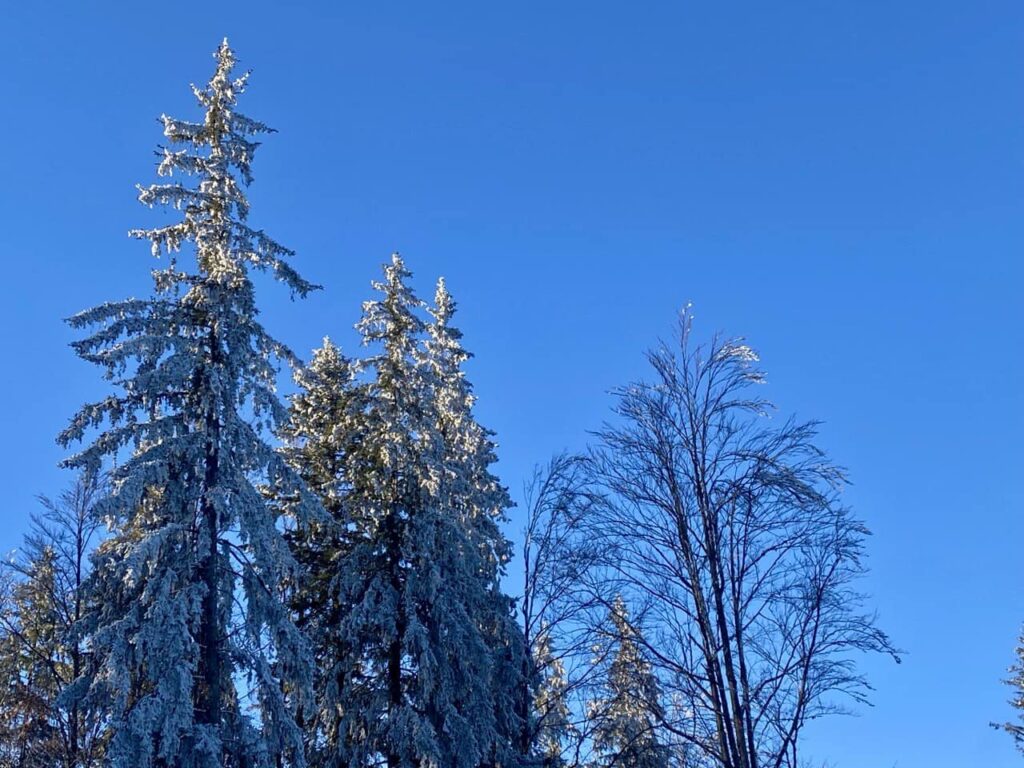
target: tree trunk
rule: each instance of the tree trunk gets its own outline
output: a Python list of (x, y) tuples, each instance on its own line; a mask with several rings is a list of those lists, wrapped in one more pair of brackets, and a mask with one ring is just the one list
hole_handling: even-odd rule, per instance
[[(217, 510), (211, 495), (218, 485), (220, 436), (220, 423), (211, 383), (208, 378), (204, 383), (207, 397), (212, 399), (206, 404), (205, 423), (206, 446), (204, 460), (204, 492), (201, 505), (208, 551), (202, 563), (200, 576), (206, 588), (203, 600), (200, 633), (202, 683), (197, 715), (197, 721), (217, 727), (221, 725), (221, 688), (219, 606), (219, 571), (218, 567), (219, 525)], [(219, 362), (219, 343), (215, 330), (210, 330), (210, 367), (215, 370)]]
[[(388, 647), (387, 660), (388, 700), (389, 717), (393, 717), (403, 703), (402, 675), (401, 670), (403, 637), (405, 629), (404, 607), (401, 603), (402, 590), (401, 567), (401, 544), (396, 510), (392, 512), (387, 519), (387, 528), (389, 553), (388, 562), (390, 570), (390, 583), (398, 601), (396, 608), (396, 633)], [(400, 768), (402, 761), (401, 756), (396, 751), (393, 745), (389, 744), (387, 758), (388, 768)]]

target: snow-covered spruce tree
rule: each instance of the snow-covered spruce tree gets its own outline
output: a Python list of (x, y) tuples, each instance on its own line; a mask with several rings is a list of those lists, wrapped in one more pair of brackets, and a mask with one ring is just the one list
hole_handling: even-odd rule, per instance
[[(64, 445), (98, 434), (68, 465), (94, 470), (113, 459), (112, 494), (99, 505), (114, 533), (95, 558), (93, 585), (96, 608), (87, 625), (101, 669), (90, 681), (91, 692), (110, 706), (111, 726), (107, 763), (118, 768), (303, 765), (302, 740), (294, 719), (295, 702), (311, 684), (312, 666), (308, 648), (281, 599), (280, 585), (296, 577), (297, 568), (281, 534), (275, 514), (256, 487), (261, 483), (301, 499), (289, 509), (301, 517), (320, 515), (319, 504), (303, 489), (301, 480), (261, 435), (287, 416), (274, 391), (278, 361), (294, 362), (291, 353), (267, 334), (258, 322), (250, 271), (268, 271), (302, 297), (314, 288), (286, 263), (292, 253), (246, 223), (249, 207), (242, 187), (252, 181), (250, 166), (258, 142), (253, 137), (271, 130), (235, 110), (247, 76), (233, 79), (235, 57), (226, 40), (215, 53), (216, 71), (206, 87), (192, 89), (205, 114), (199, 123), (162, 117), (169, 148), (164, 149), (158, 175), (193, 177), (195, 185), (173, 180), (140, 189), (140, 202), (181, 211), (180, 221), (131, 234), (151, 241), (154, 255), (168, 257), (167, 266), (156, 271), (153, 297), (108, 303), (70, 318), (72, 327), (97, 329), (73, 346), (81, 357), (104, 368), (117, 393), (82, 409), (59, 438)], [(182, 251), (194, 255), (193, 268), (183, 267)]]
[(564, 764), (563, 753), (575, 734), (567, 697), (568, 681), (563, 663), (552, 651), (550, 634), (542, 629), (536, 640), (533, 661), (539, 677), (536, 683), (533, 701), (533, 760), (546, 768), (557, 768)]
[[(345, 356), (329, 338), (324, 338), (322, 346), (313, 351), (310, 363), (296, 371), (295, 378), (299, 391), (289, 398), (289, 417), (279, 434), (285, 442), (282, 452), (303, 480), (307, 488), (318, 497), (329, 518), (340, 521), (348, 491), (346, 459), (356, 451), (351, 442), (358, 439), (365, 402), (364, 388), (356, 381), (359, 365)], [(325, 526), (327, 519), (313, 521), (313, 525)]]
[(385, 268), (385, 281), (373, 284), (383, 297), (365, 303), (359, 331), (376, 352), (370, 359), (357, 440), (347, 440), (343, 471), (345, 554), (336, 560), (335, 587), (341, 614), (336, 630), (337, 667), (322, 681), (321, 721), (333, 723), (324, 740), (324, 765), (366, 765), (382, 761), (392, 768), (477, 768), (504, 753), (496, 710), (495, 612), (501, 608), (493, 574), (500, 555), (500, 541), (484, 547), (484, 525), (470, 522), (479, 511), (493, 520), (495, 513), (483, 493), (470, 499), (470, 469), (455, 466), (453, 439), (439, 426), (447, 417), (438, 410), (440, 361), (429, 361), (421, 342), (425, 327), (419, 316), (422, 305), (406, 283), (410, 275), (397, 253)]
[(462, 332), (451, 323), (457, 307), (442, 277), (438, 282), (425, 344), (425, 358), (432, 384), (431, 409), (435, 435), (441, 457), (437, 501), (446, 514), (457, 516), (479, 553), (478, 570), (474, 575), (479, 593), (472, 618), (481, 629), (490, 652), (492, 668), (491, 688), (497, 737), (491, 761), (507, 766), (516, 762), (516, 745), (523, 729), (522, 718), (518, 716), (517, 698), (521, 685), (525, 656), (521, 631), (515, 620), (515, 601), (501, 591), (500, 580), (511, 557), (511, 544), (501, 531), (501, 526), (512, 503), (506, 489), (489, 468), (497, 460), (493, 433), (481, 426), (472, 413), (476, 397), (462, 367), (472, 357), (461, 345)]
[[(351, 485), (349, 478), (358, 458), (367, 387), (355, 381), (358, 365), (344, 356), (339, 348), (325, 338), (322, 346), (313, 352), (310, 364), (296, 372), (295, 379), (300, 390), (290, 398), (289, 420), (279, 433), (286, 444), (281, 450), (312, 492), (319, 497), (327, 516), (288, 531), (287, 537), (297, 560), (303, 567), (304, 577), (291, 592), (291, 605), (296, 623), (311, 643), (316, 665), (315, 702), (301, 716), (309, 761), (313, 765), (342, 765), (348, 735), (345, 731), (346, 718), (352, 709), (339, 695), (353, 676), (361, 673), (357, 647), (339, 632), (343, 608), (336, 583), (339, 566), (351, 551), (360, 530), (350, 524), (348, 497)], [(284, 508), (294, 500), (277, 497), (275, 501)]]
[(440, 479), (439, 496), (442, 506), (459, 517), (480, 549), (485, 577), (497, 580), (511, 557), (511, 544), (502, 534), (499, 525), (506, 520), (506, 510), (513, 505), (507, 491), (489, 469), (496, 459), (493, 435), (475, 420), (472, 410), (476, 398), (462, 368), (471, 356), (461, 345), (462, 332), (451, 323), (457, 306), (442, 279), (438, 280), (434, 305), (429, 311), (432, 320), (428, 325), (424, 359), (427, 364), (432, 386), (431, 411), (444, 474)]
[(1015, 650), (1016, 660), (1009, 670), (1011, 676), (1004, 682), (1013, 689), (1013, 695), (1009, 702), (1018, 714), (1017, 722), (992, 723), (992, 726), (1009, 733), (1020, 752), (1024, 753), (1024, 632), (1022, 632), (1017, 646)]
[(594, 722), (593, 739), (600, 765), (609, 768), (668, 768), (668, 750), (657, 740), (657, 724), (661, 711), (659, 688), (651, 667), (642, 654), (642, 643), (637, 642), (638, 630), (630, 623), (626, 606), (622, 598), (617, 596), (610, 611), (612, 653), (604, 686), (605, 697), (591, 702), (587, 716)]

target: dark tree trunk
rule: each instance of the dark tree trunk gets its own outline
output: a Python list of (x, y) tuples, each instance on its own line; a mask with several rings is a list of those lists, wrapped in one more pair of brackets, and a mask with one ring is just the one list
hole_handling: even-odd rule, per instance
[[(390, 583), (398, 601), (396, 612), (396, 634), (388, 646), (387, 657), (388, 703), (389, 716), (392, 717), (403, 704), (402, 657), (403, 638), (406, 624), (404, 608), (401, 602), (402, 588), (401, 565), (401, 538), (397, 511), (393, 511), (387, 518), (388, 556), (388, 563), (390, 571)], [(387, 758), (388, 768), (400, 768), (403, 758), (396, 751), (393, 746), (389, 744)]]
[[(221, 685), (222, 673), (220, 661), (219, 592), (220, 580), (218, 557), (220, 531), (217, 510), (211, 496), (218, 484), (219, 474), (220, 423), (216, 401), (207, 403), (204, 421), (206, 440), (204, 463), (204, 491), (201, 507), (206, 543), (208, 550), (200, 568), (200, 576), (207, 590), (203, 599), (199, 637), (201, 652), (201, 689), (197, 710), (197, 721), (217, 727), (222, 721), (221, 704), (222, 696)], [(219, 363), (219, 342), (215, 331), (210, 329), (210, 367), (215, 370)], [(207, 379), (204, 383), (207, 396), (213, 398), (211, 382)]]

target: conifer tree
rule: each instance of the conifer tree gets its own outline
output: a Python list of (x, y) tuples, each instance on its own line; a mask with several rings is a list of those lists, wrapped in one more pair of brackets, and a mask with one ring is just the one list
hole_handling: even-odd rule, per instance
[(1013, 689), (1013, 695), (1009, 702), (1018, 714), (1016, 722), (1005, 722), (1001, 724), (992, 723), (993, 727), (1003, 730), (1011, 736), (1018, 750), (1024, 754), (1024, 632), (1022, 632), (1015, 651), (1016, 660), (1009, 670), (1011, 676), (1004, 682)]
[[(310, 363), (296, 371), (294, 379), (300, 390), (289, 399), (289, 417), (279, 434), (285, 442), (282, 452), (304, 481), (307, 488), (318, 497), (329, 519), (341, 520), (348, 489), (346, 460), (358, 448), (352, 443), (358, 439), (365, 399), (362, 388), (356, 381), (359, 369), (358, 363), (346, 357), (330, 339), (325, 337), (321, 347), (313, 351)], [(325, 524), (328, 520), (319, 520), (314, 523)]]
[(100, 737), (101, 713), (90, 707), (71, 686), (90, 663), (90, 656), (77, 632), (87, 597), (84, 584), (88, 569), (88, 556), (97, 538), (99, 525), (91, 511), (103, 492), (103, 483), (95, 477), (82, 477), (55, 499), (41, 496), (42, 511), (32, 515), (32, 523), (21, 550), (3, 566), (0, 596), (0, 766), (58, 766), (76, 768), (97, 765), (103, 748)]
[(564, 664), (552, 651), (550, 634), (543, 630), (536, 641), (533, 662), (539, 676), (535, 690), (533, 703), (535, 760), (546, 768), (557, 768), (564, 764), (563, 755), (567, 743), (575, 733), (571, 718), (567, 695), (568, 684)]
[(432, 320), (426, 327), (425, 358), (432, 387), (431, 400), (434, 434), (438, 441), (444, 475), (440, 480), (440, 504), (460, 517), (480, 548), (485, 578), (498, 579), (511, 556), (511, 544), (502, 534), (499, 525), (506, 520), (505, 511), (513, 505), (507, 491), (489, 469), (496, 459), (493, 435), (476, 421), (472, 412), (476, 397), (462, 367), (472, 356), (461, 345), (462, 332), (451, 323), (457, 307), (442, 277), (438, 282), (433, 306), (429, 311)]
[(80, 410), (60, 438), (64, 445), (97, 436), (67, 464), (92, 470), (113, 459), (112, 494), (99, 505), (114, 533), (96, 557), (92, 584), (97, 604), (87, 626), (100, 669), (90, 679), (91, 695), (105, 701), (112, 715), (107, 762), (115, 768), (261, 766), (304, 763), (294, 711), (311, 682), (310, 655), (281, 598), (281, 585), (298, 578), (298, 568), (283, 539), (276, 515), (258, 489), (260, 483), (295, 496), (289, 512), (303, 517), (319, 515), (319, 505), (305, 492), (300, 478), (264, 440), (265, 428), (280, 424), (286, 415), (274, 392), (278, 361), (294, 362), (291, 353), (268, 335), (258, 321), (251, 271), (268, 271), (300, 297), (315, 289), (287, 264), (292, 253), (247, 223), (249, 208), (243, 188), (252, 181), (251, 164), (258, 136), (272, 130), (235, 109), (248, 75), (234, 78), (235, 57), (226, 40), (215, 53), (216, 69), (207, 86), (192, 89), (205, 114), (198, 123), (162, 117), (167, 142), (158, 170), (160, 177), (186, 176), (140, 189), (140, 202), (181, 212), (179, 221), (131, 235), (151, 241), (153, 254), (168, 261), (155, 272), (153, 296), (104, 304), (70, 318), (72, 327), (96, 329), (73, 346), (81, 357), (102, 367), (117, 392)]
[(493, 448), (483, 432), (469, 423), (472, 396), (458, 369), (466, 356), (457, 345), (457, 332), (446, 325), (454, 306), (444, 298), (444, 326), (427, 328), (419, 315), (424, 306), (406, 283), (410, 275), (397, 253), (385, 268), (385, 280), (373, 284), (382, 297), (366, 303), (358, 328), (374, 353), (365, 363), (369, 376), (354, 383), (351, 369), (328, 347), (318, 351), (293, 403), (291, 437), (296, 446), (289, 460), (309, 466), (308, 482), (319, 491), (333, 519), (334, 534), (318, 540), (309, 559), (314, 571), (308, 584), (321, 584), (322, 568), (330, 569), (330, 594), (318, 602), (337, 614), (337, 620), (317, 622), (313, 635), (322, 674), (317, 687), (315, 752), (318, 764), (334, 766), (386, 763), (392, 768), (431, 766), (474, 768), (509, 756), (498, 714), (504, 704), (496, 688), (501, 660), (514, 658), (515, 633), (508, 630), (512, 606), (498, 589), (497, 578), (508, 548), (496, 526), (506, 506), (504, 491), (486, 470)]
[(32, 577), (22, 582), (4, 585), (4, 604), (0, 616), (0, 757), (0, 766), (14, 768), (24, 766), (41, 766), (62, 756), (56, 702), (62, 686), (60, 665), (63, 659), (59, 625), (50, 597), (55, 591), (55, 552), (47, 547), (28, 557), (23, 563), (32, 570)]
[(506, 489), (489, 468), (497, 460), (493, 433), (481, 426), (472, 412), (476, 398), (462, 366), (472, 357), (461, 344), (462, 333), (453, 323), (456, 304), (442, 277), (437, 284), (425, 346), (425, 360), (431, 380), (431, 409), (441, 460), (437, 502), (445, 514), (457, 516), (478, 553), (477, 571), (468, 575), (477, 594), (472, 619), (481, 630), (489, 651), (491, 664), (491, 694), (495, 717), (495, 748), (490, 760), (507, 767), (520, 758), (516, 746), (523, 728), (517, 705), (525, 654), (521, 632), (514, 618), (515, 602), (501, 590), (500, 580), (511, 557), (511, 543), (502, 533), (500, 525), (507, 521), (506, 511), (513, 505)]
[[(304, 579), (291, 591), (291, 605), (297, 624), (310, 641), (316, 664), (315, 700), (303, 717), (308, 759), (312, 765), (343, 765), (348, 760), (346, 722), (353, 709), (340, 695), (361, 668), (355, 646), (340, 633), (343, 611), (336, 579), (340, 565), (350, 555), (359, 531), (350, 525), (348, 500), (353, 467), (359, 458), (366, 386), (356, 381), (358, 365), (344, 356), (339, 348), (325, 337), (322, 347), (314, 351), (309, 365), (297, 371), (295, 378), (299, 391), (290, 398), (289, 420), (280, 433), (285, 442), (282, 452), (313, 493), (318, 496), (328, 516), (299, 527), (288, 534), (292, 549), (304, 572)], [(292, 500), (277, 499), (284, 507)]]
[(612, 643), (613, 649), (605, 683), (605, 698), (591, 702), (588, 715), (594, 722), (594, 747), (605, 768), (666, 768), (668, 764), (668, 750), (657, 740), (656, 729), (661, 710), (657, 681), (641, 651), (643, 644), (638, 641), (638, 630), (630, 623), (626, 606), (621, 597), (616, 597), (609, 615), (612, 626)]
[[(355, 382), (357, 367), (326, 337), (322, 346), (313, 352), (309, 365), (296, 371), (295, 380), (300, 390), (290, 398), (289, 419), (279, 434), (285, 442), (282, 452), (308, 489), (319, 498), (326, 515), (286, 534), (294, 554), (303, 568), (304, 577), (292, 592), (292, 606), (300, 626), (312, 637), (322, 625), (331, 626), (337, 622), (338, 612), (337, 600), (330, 593), (329, 583), (338, 559), (343, 557), (349, 547), (345, 513), (348, 489), (346, 461), (353, 455), (362, 416), (363, 388)], [(276, 497), (276, 501), (285, 509), (295, 500)]]
[(406, 282), (410, 275), (397, 253), (385, 268), (385, 281), (372, 284), (382, 295), (379, 300), (364, 302), (362, 319), (357, 326), (365, 345), (378, 347), (378, 353), (369, 359), (373, 374), (369, 387), (361, 452), (350, 457), (354, 467), (349, 515), (359, 536), (341, 566), (338, 582), (339, 601), (349, 607), (341, 623), (341, 635), (367, 671), (363, 677), (350, 680), (339, 701), (354, 717), (345, 730), (359, 763), (382, 754), (390, 768), (410, 768), (432, 760), (441, 763), (441, 744), (415, 698), (416, 641), (422, 642), (420, 617), (423, 599), (410, 592), (422, 584), (415, 578), (423, 555), (413, 547), (417, 529), (433, 511), (430, 504), (431, 438), (427, 414), (428, 385), (424, 370), (416, 358), (416, 347), (424, 325), (417, 313), (423, 306)]

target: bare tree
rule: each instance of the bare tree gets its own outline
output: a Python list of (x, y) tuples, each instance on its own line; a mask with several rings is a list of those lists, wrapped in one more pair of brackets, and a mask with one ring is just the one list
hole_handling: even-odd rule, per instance
[(598, 634), (594, 622), (595, 609), (600, 605), (593, 580), (601, 555), (596, 546), (585, 538), (583, 525), (601, 501), (592, 484), (586, 458), (563, 453), (555, 456), (546, 467), (537, 468), (526, 488), (527, 521), (523, 536), (522, 557), (524, 588), (519, 604), (527, 666), (523, 673), (524, 687), (520, 702), (526, 727), (520, 750), (544, 765), (581, 765), (589, 727), (585, 715), (585, 693), (597, 672), (592, 657)]
[(34, 514), (21, 551), (3, 564), (0, 618), (0, 674), (3, 680), (0, 695), (0, 722), (12, 732), (1, 734), (6, 746), (0, 752), (0, 766), (10, 759), (12, 765), (76, 768), (98, 765), (101, 751), (99, 714), (70, 687), (85, 670), (90, 658), (76, 631), (86, 609), (84, 585), (89, 566), (88, 558), (102, 526), (93, 514), (93, 506), (104, 493), (103, 479), (83, 476), (56, 499), (40, 496), (41, 511)]
[(609, 501), (590, 508), (584, 536), (604, 554), (601, 595), (624, 594), (667, 701), (660, 726), (691, 754), (691, 763), (726, 768), (796, 768), (800, 733), (809, 720), (843, 710), (846, 702), (864, 702), (871, 687), (856, 669), (855, 656), (861, 652), (878, 652), (899, 657), (864, 606), (865, 597), (857, 590), (867, 529), (838, 500), (846, 477), (815, 444), (817, 424), (769, 420), (770, 405), (750, 391), (764, 381), (755, 352), (740, 340), (714, 340), (708, 347), (690, 344), (692, 315), (685, 311), (674, 346), (663, 345), (648, 355), (655, 379), (616, 390), (616, 420), (599, 431), (591, 466)]

